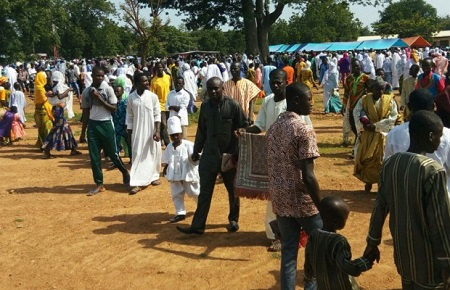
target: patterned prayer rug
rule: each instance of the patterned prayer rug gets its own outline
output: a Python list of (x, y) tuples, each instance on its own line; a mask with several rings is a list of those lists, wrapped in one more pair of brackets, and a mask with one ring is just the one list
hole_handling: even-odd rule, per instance
[(267, 152), (267, 148), (265, 135), (249, 134), (243, 134), (239, 139), (239, 157), (237, 166), (235, 194), (240, 197), (265, 200), (269, 199), (268, 184)]

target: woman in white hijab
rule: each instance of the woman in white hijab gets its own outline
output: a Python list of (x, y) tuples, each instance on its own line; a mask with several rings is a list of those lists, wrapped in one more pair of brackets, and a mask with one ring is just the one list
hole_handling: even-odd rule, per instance
[(198, 85), (197, 87), (196, 77), (194, 73), (191, 69), (189, 64), (185, 63), (184, 63), (182, 67), (182, 76), (184, 80), (185, 86), (184, 84), (184, 89), (190, 93), (193, 97), (195, 102), (197, 97)]
[(338, 72), (336, 64), (333, 62), (329, 62), (329, 67), (328, 69), (325, 73), (323, 80), (323, 98), (324, 108), (326, 108), (329, 101), (333, 93), (335, 88), (338, 88), (339, 80), (339, 72)]
[(75, 115), (73, 111), (73, 93), (72, 89), (68, 87), (65, 83), (65, 77), (62, 73), (58, 71), (54, 71), (51, 78), (53, 85), (52, 89), (54, 94), (52, 98), (49, 98), (50, 103), (54, 106), (60, 103), (64, 103), (64, 109), (66, 109), (68, 113), (68, 119), (72, 119)]

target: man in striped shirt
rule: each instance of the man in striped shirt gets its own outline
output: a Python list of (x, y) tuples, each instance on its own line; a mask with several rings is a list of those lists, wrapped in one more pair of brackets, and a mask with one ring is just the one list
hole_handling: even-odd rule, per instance
[(224, 95), (229, 96), (239, 103), (243, 110), (246, 117), (249, 122), (253, 123), (253, 119), (254, 99), (260, 94), (260, 90), (253, 82), (241, 77), (241, 62), (234, 62), (231, 66), (231, 70), (232, 78), (224, 83)]
[(434, 152), (438, 148), (444, 125), (437, 115), (429, 111), (420, 111), (413, 114), (409, 124), (410, 144), (408, 151), (404, 153), (397, 153), (387, 159), (384, 163), (379, 184), (379, 189), (371, 219), (364, 256), (376, 255), (379, 261), (379, 252), (377, 248), (381, 241), (382, 228), (387, 214), (391, 213), (389, 225), (394, 244), (394, 258), (397, 269), (402, 278), (403, 289), (450, 289), (450, 199), (447, 194), (446, 185), (446, 173), (443, 167), (425, 154)]

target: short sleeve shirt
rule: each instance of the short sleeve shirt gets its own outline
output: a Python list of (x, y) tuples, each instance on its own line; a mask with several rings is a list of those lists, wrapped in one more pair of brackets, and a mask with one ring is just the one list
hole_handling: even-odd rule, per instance
[(301, 116), (293, 112), (283, 112), (266, 133), (267, 144), (269, 185), (269, 191), (273, 206), (274, 213), (283, 217), (292, 217), (299, 218), (312, 216), (319, 213), (310, 196), (302, 179), (302, 173), (298, 165), (302, 160), (320, 157), (315, 135), (311, 126), (307, 125)]
[[(81, 108), (84, 109), (90, 109), (90, 115), (89, 119), (96, 121), (103, 121), (112, 120), (112, 116), (110, 111), (105, 108), (99, 101), (93, 98), (91, 91), (95, 88), (91, 87), (87, 87), (87, 88), (83, 90)], [(103, 99), (107, 101), (111, 105), (117, 105), (117, 98), (114, 93), (114, 91), (106, 82), (102, 82), (99, 88), (97, 89)]]

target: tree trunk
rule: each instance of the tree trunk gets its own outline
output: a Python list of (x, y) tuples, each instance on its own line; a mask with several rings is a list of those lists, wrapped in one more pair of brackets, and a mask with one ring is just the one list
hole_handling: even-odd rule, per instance
[(140, 50), (141, 64), (143, 67), (146, 66), (146, 61), (148, 54), (148, 50), (147, 41), (143, 41), (143, 42), (140, 46)]
[(249, 54), (257, 55), (259, 52), (256, 23), (254, 13), (254, 6), (252, 0), (242, 0), (242, 10), (244, 21), (244, 28), (246, 47), (246, 53)]
[(269, 43), (268, 38), (270, 27), (271, 26), (267, 27), (266, 25), (259, 25), (257, 29), (258, 43), (260, 54), (260, 58), (263, 62), (264, 64), (268, 64), (269, 52)]

